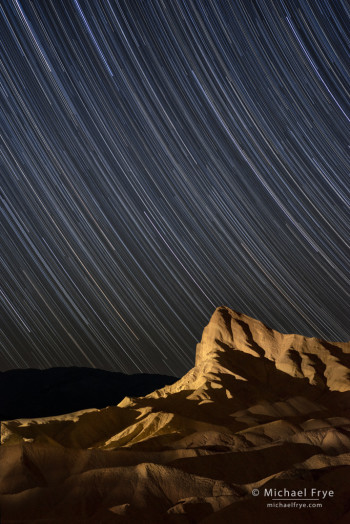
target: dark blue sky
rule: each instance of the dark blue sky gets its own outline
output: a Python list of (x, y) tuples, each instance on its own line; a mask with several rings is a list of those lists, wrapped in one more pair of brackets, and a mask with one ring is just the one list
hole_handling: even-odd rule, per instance
[(0, 369), (81, 365), (131, 372), (144, 371), (181, 375), (194, 364), (195, 345), (216, 306), (224, 305), (258, 318), (274, 329), (334, 340), (348, 340), (349, 256), (349, 14), (344, 1), (179, 1), (7, 1), (0, 7), (1, 185), (1, 280), (2, 308)]

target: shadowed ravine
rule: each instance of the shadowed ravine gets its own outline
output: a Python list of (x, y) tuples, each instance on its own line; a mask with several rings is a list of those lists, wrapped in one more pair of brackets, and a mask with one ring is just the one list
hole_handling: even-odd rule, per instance
[[(178, 381), (143, 397), (125, 398), (118, 405), (47, 418), (14, 420), (2, 423), (2, 445), (0, 449), (0, 498), (2, 523), (58, 523), (64, 520), (71, 523), (227, 523), (231, 522), (250, 523), (255, 519), (267, 523), (288, 522), (310, 522), (314, 517), (319, 524), (350, 522), (350, 344), (326, 342), (297, 335), (285, 335), (268, 328), (258, 321), (226, 308), (217, 308), (204, 332), (201, 343), (197, 345), (195, 367)], [(270, 489), (305, 490), (309, 494), (313, 488), (335, 493), (322, 500), (322, 508), (268, 508)], [(259, 495), (252, 496), (252, 490), (259, 490)]]

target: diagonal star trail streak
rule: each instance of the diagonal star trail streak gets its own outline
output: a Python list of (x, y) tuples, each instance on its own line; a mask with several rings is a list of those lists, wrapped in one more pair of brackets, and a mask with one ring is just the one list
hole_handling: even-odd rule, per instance
[(217, 2), (186, 0), (137, 2), (108, 0), (32, 1), (7, 0), (0, 5), (1, 283), (0, 369), (81, 365), (128, 372), (155, 372), (181, 375), (193, 364), (195, 345), (215, 306), (226, 305), (257, 318), (275, 329), (333, 340), (349, 339), (349, 105), (349, 13), (343, 0), (267, 2), (263, 0)]

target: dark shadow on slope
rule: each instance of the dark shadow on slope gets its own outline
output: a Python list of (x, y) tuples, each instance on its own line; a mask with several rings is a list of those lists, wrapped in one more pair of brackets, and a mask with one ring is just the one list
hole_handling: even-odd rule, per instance
[(349, 374), (350, 372), (350, 353), (345, 353), (343, 349), (336, 345), (326, 341), (320, 340), (321, 344), (329, 351), (332, 356), (336, 357), (339, 362), (344, 366), (348, 368), (349, 368)]
[(263, 357), (265, 354), (265, 352), (263, 348), (257, 344), (257, 343), (254, 339), (248, 323), (245, 322), (241, 320), (236, 320), (236, 321), (242, 328), (247, 338), (247, 340), (250, 346), (259, 356)]
[(315, 377), (317, 377), (318, 382), (320, 386), (322, 386), (326, 387), (327, 385), (327, 379), (325, 373), (325, 372), (327, 368), (323, 361), (316, 355), (314, 354), (304, 352), (303, 355), (307, 356), (311, 364), (315, 371)]
[(290, 359), (295, 365), (299, 373), (302, 374), (302, 357), (300, 353), (292, 347), (286, 351), (286, 357)]
[(221, 314), (225, 324), (227, 330), (231, 339), (233, 340), (233, 333), (231, 323), (232, 318), (230, 312), (225, 308), (220, 308), (219, 311)]
[(231, 452), (179, 459), (172, 461), (167, 464), (188, 473), (231, 483), (245, 484), (257, 481), (263, 478), (287, 469), (291, 467), (296, 463), (302, 462), (314, 455), (323, 452), (320, 448), (314, 445), (304, 444), (284, 443), (280, 445), (274, 445), (258, 450), (250, 450), (242, 452)]

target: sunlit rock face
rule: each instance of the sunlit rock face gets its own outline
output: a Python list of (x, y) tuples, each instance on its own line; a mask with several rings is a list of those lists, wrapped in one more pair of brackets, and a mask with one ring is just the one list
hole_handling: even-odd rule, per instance
[[(322, 524), (350, 522), (350, 344), (324, 341), (299, 335), (277, 333), (258, 321), (222, 306), (215, 311), (197, 347), (195, 367), (175, 383), (143, 397), (125, 399), (116, 406), (39, 419), (26, 419), (3, 422), (1, 426), (0, 471), (0, 498), (2, 522), (59, 523), (64, 519), (72, 523), (114, 522), (119, 523), (227, 523), (231, 522), (252, 523), (256, 517), (261, 522), (309, 522), (314, 518)], [(293, 498), (322, 498), (322, 508), (286, 508), (266, 507), (277, 498), (287, 498), (297, 491), (304, 494)], [(320, 489), (325, 495), (316, 495)]]

